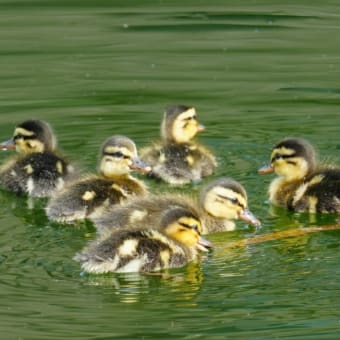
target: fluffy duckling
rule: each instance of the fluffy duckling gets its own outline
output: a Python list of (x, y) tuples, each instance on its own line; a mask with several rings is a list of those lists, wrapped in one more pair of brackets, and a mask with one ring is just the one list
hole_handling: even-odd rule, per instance
[(4, 189), (20, 194), (25, 194), (35, 197), (47, 197), (52, 195), (55, 191), (60, 189), (64, 186), (64, 182), (69, 179), (74, 171), (73, 167), (65, 160), (56, 154), (56, 149), (57, 143), (56, 138), (50, 126), (47, 122), (40, 120), (28, 120), (16, 126), (13, 137), (9, 140), (0, 144), (0, 148), (3, 150), (15, 149), (19, 154), (3, 165), (0, 170), (0, 181)]
[(198, 202), (182, 194), (151, 195), (145, 198), (135, 199), (123, 206), (111, 208), (98, 217), (92, 220), (97, 228), (100, 234), (105, 234), (117, 228), (122, 228), (128, 224), (132, 224), (141, 226), (150, 224), (152, 221), (154, 225), (160, 222), (163, 211), (170, 207), (182, 207), (200, 216), (203, 228), (202, 233), (205, 234), (217, 232), (230, 231), (235, 229), (235, 224), (234, 220), (240, 219), (256, 226), (260, 225), (260, 223), (247, 207), (247, 195), (245, 190), (241, 184), (229, 178), (219, 178), (207, 184), (201, 189)]
[(120, 203), (129, 198), (136, 196), (144, 196), (147, 192), (146, 186), (140, 181), (130, 175), (130, 170), (137, 170), (141, 172), (147, 172), (151, 169), (140, 161), (137, 155), (137, 150), (133, 141), (125, 136), (116, 135), (109, 138), (104, 142), (101, 148), (100, 154), (99, 175), (88, 176), (71, 183), (50, 200), (46, 208), (46, 212), (49, 219), (59, 222), (70, 222), (95, 216), (99, 211), (105, 207)]
[(139, 229), (126, 227), (125, 229), (117, 230), (110, 234), (109, 236), (91, 244), (87, 249), (76, 255), (74, 259), (80, 262), (83, 270), (90, 273), (100, 274), (111, 272), (144, 272), (157, 271), (165, 269), (182, 267), (188, 263), (198, 259), (198, 250), (207, 251), (211, 246), (210, 242), (199, 236), (202, 230), (201, 223), (197, 215), (188, 210), (176, 207), (177, 208), (171, 208), (164, 212), (159, 227), (154, 228), (152, 224), (145, 228)]
[(197, 120), (195, 107), (181, 105), (169, 107), (165, 112), (161, 127), (162, 141), (155, 143), (148, 147), (143, 148), (140, 152), (141, 158), (152, 167), (151, 175), (173, 185), (180, 185), (201, 180), (201, 178), (211, 175), (214, 171), (217, 165), (215, 157), (207, 148), (192, 140), (197, 133), (204, 130), (204, 126), (200, 125)]
[(297, 138), (287, 138), (276, 144), (272, 150), (270, 164), (258, 170), (259, 174), (266, 174), (275, 172), (279, 177), (273, 180), (269, 187), (269, 200), (275, 205), (299, 212), (318, 213), (340, 213), (340, 169), (336, 168), (321, 168), (316, 165), (315, 154), (313, 146), (305, 140)]

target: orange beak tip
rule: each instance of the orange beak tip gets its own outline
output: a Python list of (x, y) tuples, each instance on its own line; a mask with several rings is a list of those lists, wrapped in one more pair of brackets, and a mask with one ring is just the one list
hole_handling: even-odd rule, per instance
[(0, 147), (2, 151), (15, 150), (16, 148), (16, 146), (14, 145), (8, 145), (0, 144)]
[(197, 131), (200, 132), (201, 132), (205, 131), (206, 127), (205, 126), (200, 124), (198, 127)]
[(257, 172), (259, 173), (257, 174), (269, 174), (274, 172), (274, 168), (270, 165), (266, 165), (264, 167), (263, 165), (260, 169), (259, 168)]
[(260, 226), (261, 224), (261, 223), (250, 210), (246, 208), (239, 216), (239, 220), (240, 219), (255, 226)]
[(138, 158), (136, 158), (136, 160), (135, 158), (130, 166), (129, 166), (131, 170), (137, 171), (143, 174), (146, 174), (151, 172), (152, 170), (151, 166), (148, 165)]

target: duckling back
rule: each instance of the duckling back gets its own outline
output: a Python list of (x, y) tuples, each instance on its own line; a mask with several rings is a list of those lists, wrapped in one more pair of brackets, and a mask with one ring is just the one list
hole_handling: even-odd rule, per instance
[(316, 213), (316, 212), (325, 213), (340, 213), (340, 169), (325, 169), (317, 172), (311, 175), (301, 184), (297, 188), (287, 201), (287, 209), (303, 212)]
[(25, 156), (19, 156), (4, 165), (0, 171), (0, 179), (1, 183), (4, 188), (17, 194), (26, 194), (35, 197), (47, 197), (52, 195), (55, 191), (59, 190), (63, 187), (65, 182), (72, 178), (74, 172), (73, 167), (69, 165), (66, 161), (55, 154), (50, 152), (44, 152), (42, 153), (32, 153)]
[(204, 177), (212, 175), (217, 165), (215, 158), (207, 148), (195, 142), (188, 143), (177, 144), (173, 143), (169, 144), (165, 143), (155, 144), (152, 147), (141, 149), (141, 158), (152, 167), (152, 171), (151, 175), (173, 185), (180, 185), (198, 181)]
[(124, 228), (128, 225), (141, 228), (147, 225), (152, 225), (159, 228), (163, 214), (166, 210), (177, 207), (181, 207), (198, 214), (198, 210), (195, 208), (194, 203), (190, 198), (179, 194), (163, 194), (161, 195), (149, 195), (146, 197), (137, 197), (123, 205), (119, 206), (117, 205), (110, 207), (91, 219), (100, 234), (104, 234), (109, 233), (116, 229)]
[(143, 184), (137, 180), (132, 179), (110, 180), (97, 176), (90, 176), (80, 181), (72, 182), (50, 200), (46, 208), (46, 213), (49, 219), (57, 222), (66, 223), (87, 218), (96, 218), (96, 216), (101, 216), (103, 210), (108, 207), (121, 204), (126, 200), (137, 195), (145, 195), (147, 191)]

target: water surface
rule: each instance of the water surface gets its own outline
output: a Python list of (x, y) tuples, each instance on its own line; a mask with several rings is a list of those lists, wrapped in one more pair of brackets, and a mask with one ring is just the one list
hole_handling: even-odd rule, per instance
[[(322, 232), (230, 249), (225, 246), (226, 242), (277, 231), (337, 223), (336, 216), (309, 216), (272, 208), (267, 202), (266, 189), (272, 177), (259, 177), (255, 170), (268, 161), (271, 146), (285, 136), (299, 136), (309, 139), (316, 147), (321, 162), (339, 164), (339, 65), (340, 6), (336, 2), (328, 0), (321, 3), (264, 1), (171, 1), (22, 1), (0, 2), (0, 80), (0, 136), (4, 140), (12, 134), (15, 124), (29, 118), (40, 118), (51, 122), (58, 137), (61, 151), (86, 172), (95, 171), (99, 146), (110, 135), (120, 133), (133, 138), (140, 147), (158, 138), (160, 121), (165, 107), (170, 104), (195, 105), (200, 120), (208, 129), (198, 138), (215, 151), (219, 161), (219, 168), (213, 177), (232, 176), (247, 187), (250, 207), (264, 224), (257, 230), (239, 221), (236, 232), (208, 235), (216, 248), (201, 261), (161, 276), (117, 275), (91, 276), (81, 273), (79, 266), (71, 257), (96, 235), (90, 223), (75, 227), (49, 223), (44, 213), (45, 200), (30, 200), (0, 190), (0, 218), (1, 224), (0, 255), (1, 335), (7, 339), (156, 339), (160, 338), (263, 339), (335, 339), (339, 338), (340, 312), (338, 255), (340, 231)], [(164, 191), (169, 187), (148, 181), (151, 190)], [(182, 191), (197, 192), (200, 186), (186, 186)], [(0, 161), (4, 162), (9, 153), (2, 153)]]

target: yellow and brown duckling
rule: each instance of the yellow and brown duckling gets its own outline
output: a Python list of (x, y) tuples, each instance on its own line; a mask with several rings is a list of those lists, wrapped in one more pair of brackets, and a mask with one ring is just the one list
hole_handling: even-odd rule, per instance
[(165, 112), (161, 127), (162, 140), (142, 149), (140, 153), (143, 160), (152, 167), (151, 175), (173, 185), (180, 185), (201, 180), (204, 177), (211, 175), (214, 171), (217, 165), (215, 157), (209, 149), (198, 143), (192, 140), (196, 134), (204, 130), (204, 127), (197, 120), (195, 107), (181, 105), (177, 105), (168, 108)]
[(13, 137), (9, 140), (0, 144), (0, 148), (3, 150), (15, 149), (19, 154), (11, 159), (0, 168), (0, 180), (2, 187), (17, 194), (25, 194), (35, 197), (46, 197), (50, 196), (57, 190), (61, 189), (64, 185), (65, 181), (69, 180), (74, 171), (73, 167), (64, 159), (56, 153), (57, 140), (50, 126), (47, 122), (40, 120), (28, 120), (16, 126)]
[(208, 183), (201, 189), (198, 201), (182, 194), (173, 194), (151, 195), (145, 198), (137, 198), (129, 202), (125, 206), (112, 207), (93, 220), (94, 224), (97, 228), (100, 234), (108, 233), (115, 229), (124, 228), (125, 225), (133, 224), (140, 226), (147, 225), (151, 223), (155, 225), (160, 222), (163, 212), (170, 207), (180, 207), (188, 210), (200, 216), (202, 223), (202, 233), (205, 234), (235, 230), (235, 220), (240, 219), (258, 227), (260, 223), (248, 208), (246, 191), (241, 184), (230, 178), (219, 178)]
[(82, 268), (85, 272), (99, 274), (111, 272), (149, 272), (181, 267), (190, 262), (198, 260), (199, 254), (197, 250), (206, 251), (211, 247), (211, 243), (200, 236), (202, 229), (201, 223), (197, 215), (188, 210), (176, 207), (167, 209), (162, 216), (161, 222), (160, 226), (154, 227), (152, 224), (140, 229), (127, 226), (123, 229), (117, 230), (113, 232), (108, 236), (92, 243), (88, 248), (76, 255), (74, 259), (80, 262)]
[(279, 177), (273, 180), (269, 187), (269, 199), (272, 204), (299, 212), (318, 213), (340, 213), (340, 168), (323, 168), (317, 165), (313, 146), (308, 141), (297, 138), (288, 138), (281, 141), (274, 146), (272, 150), (270, 164), (259, 169), (259, 174), (266, 174), (275, 172)]
[(50, 220), (66, 223), (95, 216), (105, 207), (121, 203), (126, 200), (134, 196), (144, 196), (147, 192), (147, 188), (141, 181), (131, 176), (130, 171), (135, 170), (145, 173), (151, 170), (137, 157), (137, 151), (134, 141), (124, 136), (116, 135), (107, 139), (102, 146), (100, 153), (99, 175), (95, 175), (87, 176), (71, 183), (55, 196), (51, 199), (46, 208), (46, 213)]

